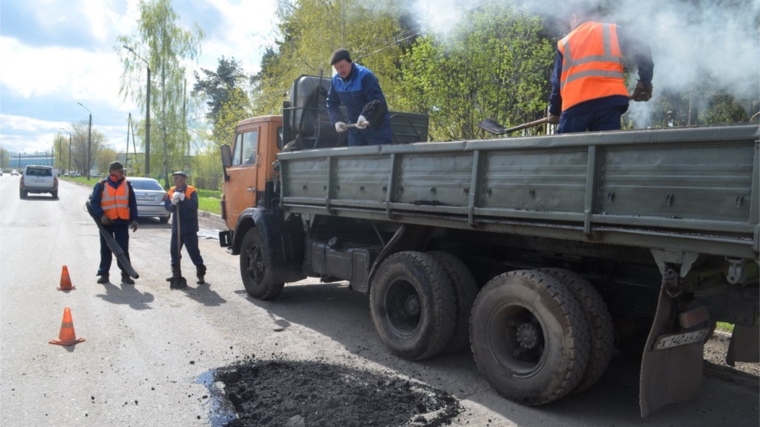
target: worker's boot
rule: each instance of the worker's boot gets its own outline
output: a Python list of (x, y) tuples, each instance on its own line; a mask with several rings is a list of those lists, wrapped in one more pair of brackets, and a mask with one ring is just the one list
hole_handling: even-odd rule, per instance
[(99, 279), (97, 281), (98, 284), (104, 284), (109, 283), (109, 273), (103, 273), (105, 274), (101, 274)]
[(128, 273), (124, 272), (122, 272), (121, 275), (121, 283), (124, 284), (133, 285), (135, 284), (134, 280), (130, 277)]
[(197, 277), (198, 279), (197, 284), (205, 284), (204, 277), (205, 277), (206, 269), (205, 265), (199, 265), (201, 266), (197, 266)]
[(171, 267), (172, 271), (172, 276), (166, 278), (167, 283), (168, 282), (171, 282), (173, 278), (178, 278), (181, 276), (181, 272), (179, 267), (175, 265), (174, 265)]

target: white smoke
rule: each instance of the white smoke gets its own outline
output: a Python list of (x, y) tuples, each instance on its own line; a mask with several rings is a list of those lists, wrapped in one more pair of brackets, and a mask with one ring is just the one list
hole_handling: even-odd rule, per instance
[[(618, 24), (630, 34), (636, 34), (651, 47), (654, 64), (654, 98), (647, 103), (632, 103), (628, 114), (639, 127), (646, 126), (650, 110), (656, 103), (658, 95), (665, 91), (680, 91), (692, 87), (702, 79), (710, 79), (728, 93), (740, 99), (760, 100), (760, 0), (688, 0), (674, 1), (650, 0), (620, 0), (616, 1), (590, 0), (604, 3), (607, 12), (604, 21)], [(427, 33), (434, 32), (447, 39), (450, 29), (466, 23), (462, 21), (468, 11), (496, 0), (416, 0), (408, 5), (412, 13), (419, 19)], [(561, 10), (566, 3), (541, 0), (512, 0), (512, 4), (522, 10), (548, 18), (548, 22), (568, 23), (570, 18)]]

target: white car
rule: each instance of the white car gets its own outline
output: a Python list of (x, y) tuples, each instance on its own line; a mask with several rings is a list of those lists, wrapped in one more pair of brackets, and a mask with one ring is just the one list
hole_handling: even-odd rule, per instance
[(50, 193), (54, 199), (58, 199), (58, 180), (51, 166), (29, 165), (24, 168), (23, 173), (19, 180), (19, 194), (22, 199), (26, 198), (29, 193)]
[(167, 223), (171, 214), (165, 209), (163, 201), (166, 191), (157, 180), (151, 178), (135, 177), (127, 177), (127, 179), (132, 185), (134, 191), (137, 204), (139, 218), (158, 217), (161, 223)]

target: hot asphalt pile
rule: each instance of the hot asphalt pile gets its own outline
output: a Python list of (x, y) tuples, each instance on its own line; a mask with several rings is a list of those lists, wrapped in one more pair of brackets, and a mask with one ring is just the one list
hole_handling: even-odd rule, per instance
[(448, 394), (421, 384), (402, 379), (340, 366), (311, 362), (277, 361), (250, 361), (215, 371), (215, 380), (224, 383), (223, 393), (239, 417), (226, 424), (231, 427), (246, 426), (273, 426), (306, 427), (314, 426), (379, 427), (422, 426), (430, 427), (448, 425), (462, 410), (457, 400)]

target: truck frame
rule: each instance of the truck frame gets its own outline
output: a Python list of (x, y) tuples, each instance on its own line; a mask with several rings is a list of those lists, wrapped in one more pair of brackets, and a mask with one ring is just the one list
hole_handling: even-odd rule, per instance
[[(350, 289), (368, 294), (373, 323), (382, 342), (395, 356), (419, 361), (469, 346), (479, 370), (494, 389), (507, 398), (526, 405), (542, 405), (589, 388), (604, 374), (614, 349), (641, 356), (640, 406), (643, 417), (664, 405), (695, 399), (700, 389), (704, 343), (719, 321), (735, 324), (726, 362), (758, 361), (760, 229), (760, 136), (757, 125), (608, 132), (467, 141), (405, 143), (416, 138), (426, 140), (426, 118), (417, 114), (395, 114), (394, 133), (405, 136), (401, 144), (346, 148), (328, 122), (323, 103), (327, 80), (304, 75), (296, 81), (283, 115), (249, 119), (238, 124), (234, 146), (221, 149), (225, 175), (223, 214), (230, 230), (220, 233), (220, 243), (239, 256), (242, 281), (249, 295), (261, 299), (276, 299), (285, 284), (314, 276), (325, 282), (348, 280)], [(245, 140), (255, 128), (255, 157), (246, 165)]]

